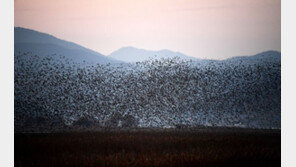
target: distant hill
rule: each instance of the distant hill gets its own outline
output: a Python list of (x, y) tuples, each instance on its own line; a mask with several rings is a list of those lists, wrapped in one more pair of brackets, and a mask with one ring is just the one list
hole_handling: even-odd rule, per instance
[(23, 53), (28, 53), (31, 55), (37, 55), (41, 57), (48, 56), (52, 56), (56, 58), (60, 55), (64, 56), (68, 59), (72, 61), (77, 63), (81, 63), (84, 61), (87, 63), (95, 64), (100, 63), (98, 64), (111, 63), (119, 63), (120, 61), (107, 57), (99, 53), (81, 46), (74, 43), (59, 39), (51, 35), (44, 33), (39, 32), (32, 30), (18, 27), (14, 27), (14, 43), (15, 47), (14, 51), (16, 56)]
[(174, 52), (169, 50), (163, 49), (165, 50), (154, 51), (142, 49), (140, 49), (133, 47), (124, 47), (120, 49), (116, 51), (115, 51), (109, 55), (109, 57), (126, 62), (138, 62), (147, 60), (152, 59), (171, 58), (175, 57), (179, 57), (182, 59), (188, 60), (192, 59), (193, 60), (197, 60), (197, 58), (190, 57), (185, 55), (185, 54), (178, 52)]
[(281, 62), (281, 53), (277, 51), (264, 51), (266, 52), (259, 53), (255, 55), (249, 56), (239, 56), (231, 58), (225, 60), (223, 61), (232, 62), (241, 62), (248, 63), (271, 62)]

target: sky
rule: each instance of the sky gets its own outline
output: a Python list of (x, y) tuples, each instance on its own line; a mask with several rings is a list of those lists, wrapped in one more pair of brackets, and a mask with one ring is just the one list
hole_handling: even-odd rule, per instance
[(14, 23), (16, 27), (23, 27), (47, 33), (68, 41), (74, 42), (103, 54), (108, 55), (119, 48), (127, 46), (131, 46), (143, 49), (154, 50), (168, 49), (174, 51), (178, 51), (193, 57), (212, 59), (223, 59), (235, 56), (251, 55), (268, 50), (272, 50), (281, 51), (281, 0), (14, 0)]

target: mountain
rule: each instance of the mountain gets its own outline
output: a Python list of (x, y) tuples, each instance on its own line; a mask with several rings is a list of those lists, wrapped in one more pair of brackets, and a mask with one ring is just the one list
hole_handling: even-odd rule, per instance
[(169, 50), (163, 49), (165, 50), (154, 51), (142, 49), (140, 49), (133, 47), (124, 47), (120, 49), (111, 53), (109, 56), (109, 57), (126, 62), (138, 62), (147, 60), (152, 59), (170, 58), (175, 57), (180, 57), (181, 59), (190, 60), (196, 60), (196, 58), (190, 57), (183, 54), (179, 52), (174, 52)]
[(39, 32), (32, 30), (19, 27), (14, 27), (14, 36), (15, 56), (24, 53), (28, 53), (31, 55), (37, 55), (41, 57), (50, 56), (57, 59), (59, 55), (61, 55), (73, 62), (77, 63), (81, 63), (84, 61), (87, 63), (95, 64), (100, 63), (98, 64), (113, 63), (119, 63), (120, 61), (105, 56), (99, 53), (81, 46), (72, 42), (65, 41), (48, 34)]
[(281, 53), (277, 51), (264, 51), (266, 52), (259, 53), (255, 55), (249, 56), (241, 56), (233, 57), (225, 60), (223, 61), (232, 62), (242, 62), (246, 64), (247, 63), (252, 63), (275, 62), (281, 62)]

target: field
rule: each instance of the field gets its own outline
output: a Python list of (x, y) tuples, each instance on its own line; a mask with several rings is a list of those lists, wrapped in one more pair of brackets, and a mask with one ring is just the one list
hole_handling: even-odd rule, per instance
[(207, 127), (201, 129), (160, 130), (154, 129), (120, 130), (104, 130), (93, 132), (74, 132), (52, 133), (15, 133), (15, 166), (107, 166), (174, 166), (281, 166), (281, 141), (280, 130), (263, 130), (241, 129), (219, 128), (208, 129)]

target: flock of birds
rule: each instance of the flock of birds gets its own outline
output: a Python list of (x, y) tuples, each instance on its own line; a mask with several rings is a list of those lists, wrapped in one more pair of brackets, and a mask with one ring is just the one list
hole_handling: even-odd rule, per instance
[(61, 129), (67, 127), (99, 127), (103, 128), (116, 127), (150, 127), (169, 128), (209, 126), (264, 128), (280, 128), (281, 94), (281, 66), (280, 62), (265, 62), (246, 64), (242, 61), (233, 63), (225, 61), (201, 62), (185, 61), (177, 58), (145, 61), (144, 62), (100, 65), (91, 65), (74, 63), (60, 55), (39, 56), (29, 52), (15, 54), (15, 92), (15, 129), (20, 131), (33, 130), (45, 128), (52, 129)]

